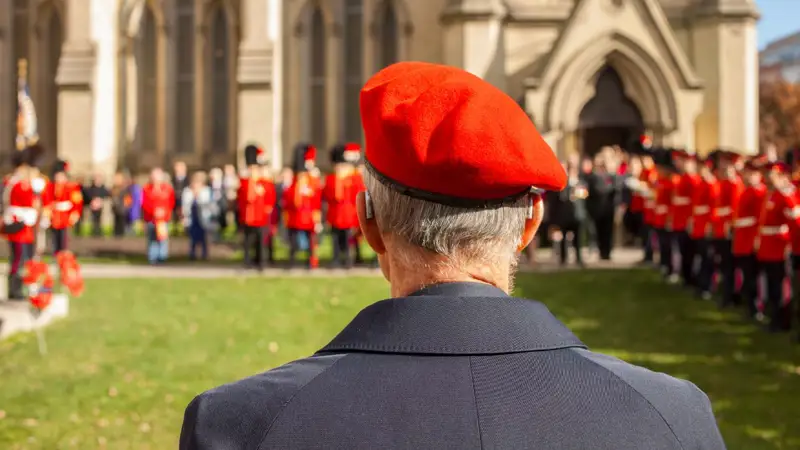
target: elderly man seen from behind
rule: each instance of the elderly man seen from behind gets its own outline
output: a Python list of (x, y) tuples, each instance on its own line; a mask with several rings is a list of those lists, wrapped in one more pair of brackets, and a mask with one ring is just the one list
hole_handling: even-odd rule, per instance
[(365, 143), (367, 193), (358, 195), (359, 224), (389, 283), (392, 297), (364, 308), (343, 331), (315, 355), (198, 395), (185, 410), (180, 449), (577, 449), (609, 450), (724, 449), (707, 397), (694, 384), (649, 371), (591, 351), (547, 310), (544, 304), (510, 296), (517, 253), (531, 241), (542, 219), (541, 190), (561, 190), (567, 182), (563, 168), (518, 104), (501, 91), (461, 69), (426, 63), (403, 62), (379, 71), (362, 90), (360, 100)]

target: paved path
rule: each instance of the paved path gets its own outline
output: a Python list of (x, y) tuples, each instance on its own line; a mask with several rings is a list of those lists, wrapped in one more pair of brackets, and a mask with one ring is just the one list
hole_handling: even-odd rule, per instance
[[(354, 268), (349, 270), (322, 268), (315, 270), (270, 268), (260, 273), (246, 270), (235, 265), (216, 265), (212, 263), (180, 264), (152, 267), (154, 266), (127, 264), (90, 264), (82, 264), (82, 271), (85, 278), (216, 278), (239, 277), (320, 277), (375, 276), (380, 276), (380, 270), (371, 268)], [(615, 252), (613, 261), (608, 262), (598, 261), (595, 253), (587, 252), (586, 261), (588, 268), (623, 269), (633, 267), (641, 256), (639, 251), (631, 249), (620, 249)], [(578, 269), (573, 264), (563, 267), (559, 266), (550, 250), (541, 250), (536, 253), (538, 263), (534, 266), (525, 264), (520, 267), (521, 272), (547, 272)], [(0, 263), (0, 271), (6, 271), (8, 265)]]

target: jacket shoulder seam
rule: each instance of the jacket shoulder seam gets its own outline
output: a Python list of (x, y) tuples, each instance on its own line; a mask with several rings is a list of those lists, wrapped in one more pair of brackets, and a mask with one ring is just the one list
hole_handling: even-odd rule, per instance
[(345, 355), (339, 358), (308, 381), (296, 389), (294, 393), (281, 405), (280, 409), (270, 423), (259, 442), (257, 449), (262, 450), (264, 442), (268, 437), (270, 432), (287, 407), (301, 391), (334, 366), (349, 355)]

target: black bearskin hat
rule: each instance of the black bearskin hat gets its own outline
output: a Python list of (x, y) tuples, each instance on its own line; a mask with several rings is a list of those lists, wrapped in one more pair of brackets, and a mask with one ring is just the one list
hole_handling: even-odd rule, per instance
[(36, 168), (40, 165), (45, 152), (44, 147), (37, 143), (27, 147), (22, 150), (14, 152), (12, 159), (13, 166), (17, 167), (25, 165)]
[(337, 144), (331, 149), (330, 154), (330, 159), (333, 164), (338, 164), (346, 162), (345, 157), (345, 146), (341, 144)]
[(262, 148), (252, 144), (245, 146), (245, 162), (246, 166), (259, 165), (263, 163), (264, 153)]
[(60, 159), (57, 159), (54, 164), (52, 170), (51, 176), (53, 176), (53, 177), (58, 173), (64, 172), (65, 174), (68, 170), (68, 162)]
[(306, 161), (316, 161), (316, 149), (313, 145), (306, 143), (297, 144), (294, 149), (292, 169), (295, 173), (299, 173), (309, 171), (306, 167)]

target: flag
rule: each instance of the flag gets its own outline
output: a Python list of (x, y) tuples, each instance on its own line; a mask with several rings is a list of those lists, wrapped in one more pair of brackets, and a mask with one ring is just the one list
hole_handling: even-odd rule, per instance
[(36, 144), (39, 139), (37, 118), (34, 104), (31, 98), (27, 80), (27, 64), (25, 60), (20, 60), (19, 64), (17, 102), (17, 131), (16, 142), (17, 150), (23, 150), (29, 146)]

